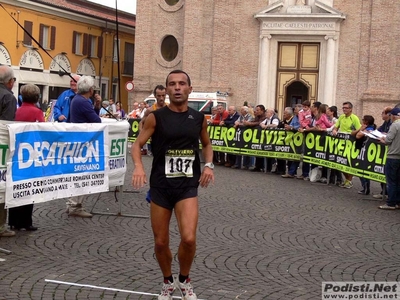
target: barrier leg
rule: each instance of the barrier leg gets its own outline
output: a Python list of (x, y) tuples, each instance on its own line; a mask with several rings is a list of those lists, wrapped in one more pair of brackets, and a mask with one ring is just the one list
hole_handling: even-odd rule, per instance
[[(114, 191), (115, 195), (116, 202), (119, 202), (118, 208), (118, 212), (114, 213), (110, 212), (106, 212), (94, 211), (94, 209), (101, 196), (101, 194), (100, 192), (95, 202), (92, 207), (90, 212), (91, 214), (100, 215), (104, 215), (119, 216), (137, 218), (149, 218), (149, 216), (139, 215), (122, 214), (122, 205), (123, 199), (118, 200), (116, 196), (116, 191)], [(115, 187), (124, 193), (140, 193), (137, 191), (138, 192), (134, 191), (130, 192), (127, 191), (123, 192), (123, 186)]]

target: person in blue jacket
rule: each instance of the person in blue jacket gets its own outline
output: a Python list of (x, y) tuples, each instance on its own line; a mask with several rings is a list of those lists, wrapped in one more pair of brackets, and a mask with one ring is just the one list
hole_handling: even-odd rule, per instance
[(76, 95), (77, 89), (77, 83), (81, 76), (77, 75), (73, 75), (70, 81), (70, 89), (67, 90), (62, 93), (61, 94), (58, 98), (55, 105), (54, 106), (53, 117), (54, 115), (54, 121), (63, 122), (67, 122), (68, 118), (69, 118), (70, 106), (72, 98)]

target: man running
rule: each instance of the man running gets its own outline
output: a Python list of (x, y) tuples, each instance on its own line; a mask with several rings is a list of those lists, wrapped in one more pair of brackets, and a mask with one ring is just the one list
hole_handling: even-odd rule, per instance
[[(170, 101), (169, 105), (151, 112), (147, 118), (143, 128), (132, 148), (132, 156), (135, 167), (132, 177), (133, 188), (142, 188), (147, 181), (141, 157), (141, 148), (150, 137), (153, 151), (153, 161), (150, 179), (150, 190), (151, 202), (150, 209), (151, 221), (155, 243), (155, 252), (164, 280), (159, 300), (171, 300), (175, 289), (181, 291), (182, 299), (191, 300), (197, 299), (190, 281), (189, 274), (196, 250), (196, 235), (198, 219), (198, 185), (205, 187), (214, 182), (213, 166), (212, 162), (213, 153), (207, 129), (207, 122), (204, 114), (188, 107), (188, 97), (192, 90), (190, 78), (184, 71), (176, 70), (167, 75), (166, 88)], [(173, 258), (169, 245), (169, 223), (174, 209), (181, 238), (178, 255), (180, 269), (178, 278), (173, 278), (172, 271), (172, 262)], [(203, 153), (206, 163), (202, 172), (200, 167), (199, 150), (199, 137), (202, 144)]]

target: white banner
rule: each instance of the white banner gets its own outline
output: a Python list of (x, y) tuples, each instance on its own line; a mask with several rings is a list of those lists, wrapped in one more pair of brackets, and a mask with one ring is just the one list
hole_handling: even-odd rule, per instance
[(110, 151), (109, 154), (109, 164), (108, 162), (109, 169), (108, 173), (109, 179), (109, 186), (110, 188), (118, 186), (122, 186), (124, 182), (126, 170), (126, 161), (127, 157), (126, 153), (127, 149), (127, 142), (129, 127), (129, 123), (125, 120), (121, 121), (117, 121), (113, 119), (108, 119), (106, 118), (101, 121), (108, 125), (108, 143)]
[(104, 119), (102, 124), (32, 123), (0, 121), (0, 155), (2, 159), (0, 166), (0, 204), (6, 202), (6, 208), (48, 201), (67, 197), (108, 191), (108, 188), (123, 185), (126, 171), (126, 154), (129, 125), (128, 121), (119, 121)]
[(10, 139), (9, 158), (7, 164), (6, 187), (6, 207), (9, 208), (34, 203), (39, 203), (61, 198), (108, 191), (109, 187), (108, 183), (107, 164), (109, 152), (108, 143), (108, 126), (100, 123), (71, 124), (53, 123), (14, 123), (8, 125)]

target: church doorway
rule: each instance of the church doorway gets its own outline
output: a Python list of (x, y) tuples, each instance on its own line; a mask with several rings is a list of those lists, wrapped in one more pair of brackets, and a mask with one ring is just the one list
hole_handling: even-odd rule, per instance
[(276, 107), (281, 115), (285, 107), (289, 106), (292, 107), (296, 104), (308, 99), (312, 103), (317, 100), (319, 75), (320, 53), (320, 43), (282, 42), (278, 44), (277, 86)]

